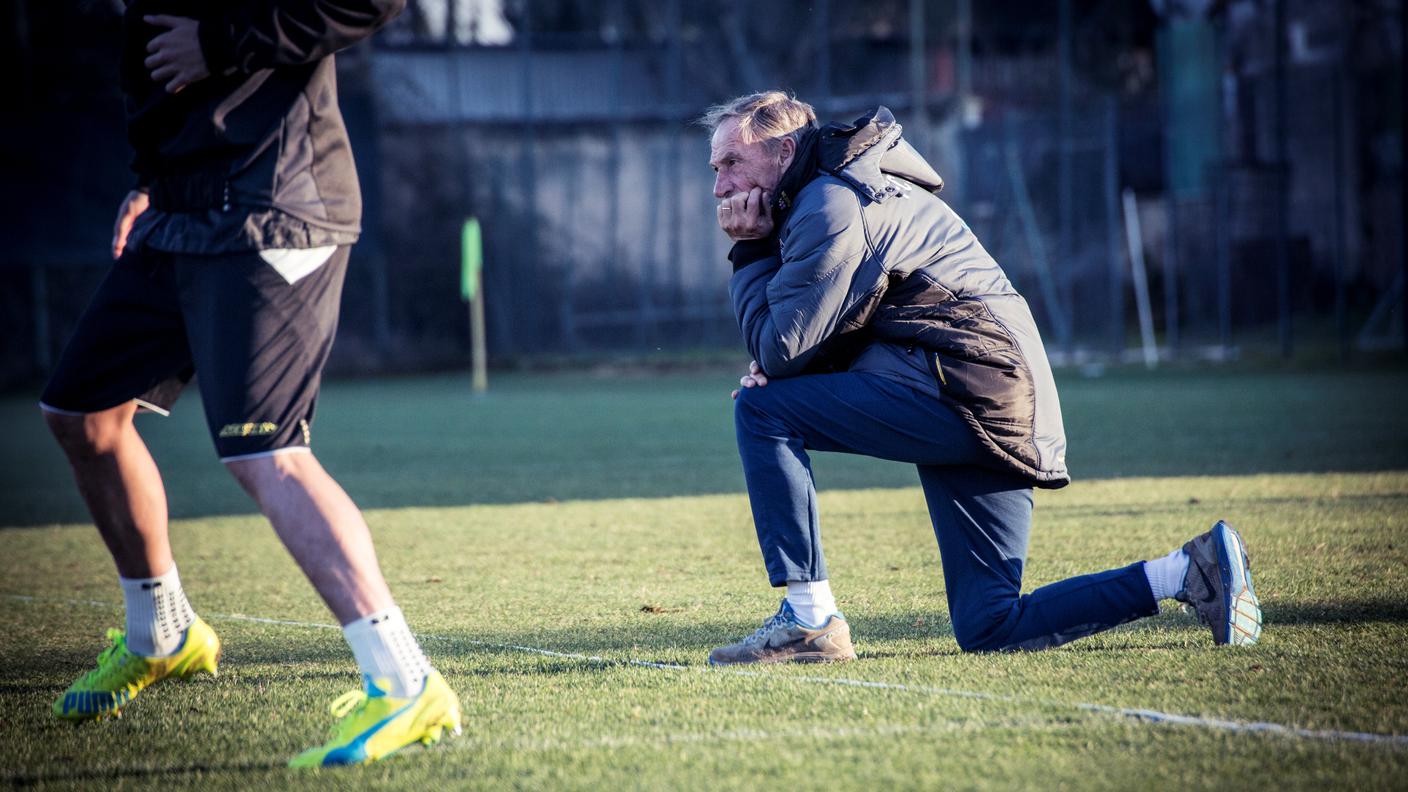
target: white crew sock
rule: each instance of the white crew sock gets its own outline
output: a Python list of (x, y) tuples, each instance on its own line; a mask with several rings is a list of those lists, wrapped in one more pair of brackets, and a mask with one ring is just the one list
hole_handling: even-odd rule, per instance
[(351, 647), (365, 681), (369, 687), (374, 684), (381, 688), (381, 680), (389, 681), (390, 688), (384, 692), (396, 698), (409, 698), (419, 694), (431, 667), (410, 630), (399, 607), (394, 606), (369, 615), (343, 626), (344, 636)]
[(182, 645), (186, 629), (194, 622), (196, 616), (182, 588), (175, 564), (168, 571), (158, 577), (134, 579), (119, 578), (123, 593), (126, 613), (126, 641), (128, 649), (135, 654), (150, 657), (158, 657), (172, 654)]
[(1190, 559), (1186, 552), (1180, 548), (1163, 557), (1144, 562), (1144, 570), (1156, 601), (1172, 598), (1182, 589), (1184, 580), (1188, 570)]
[(806, 582), (787, 582), (786, 600), (791, 606), (798, 620), (804, 625), (810, 627), (819, 627), (825, 623), (830, 616), (837, 613), (836, 603), (827, 580)]

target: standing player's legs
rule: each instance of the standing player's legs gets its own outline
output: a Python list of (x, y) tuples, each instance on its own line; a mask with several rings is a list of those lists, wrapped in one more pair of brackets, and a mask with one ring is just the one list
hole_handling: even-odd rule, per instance
[(147, 686), (168, 678), (215, 670), (219, 652), (219, 639), (195, 614), (182, 590), (168, 538), (165, 492), (154, 462), (132, 421), (139, 407), (166, 412), (191, 374), (191, 363), (178, 304), (170, 256), (133, 246), (109, 271), (70, 341), (40, 402), (47, 422), (70, 462), (78, 487), (117, 566), (125, 607), (125, 630), (109, 631), (113, 646), (100, 657), (98, 668), (77, 680), (53, 705), (56, 716), (78, 720), (115, 713)]
[(182, 258), (177, 274), (210, 430), (222, 461), (267, 517), (279, 537), (339, 622), (345, 625), (395, 606), (378, 564), (369, 531), (360, 511), (314, 456), (310, 447), (311, 429), (322, 372), (333, 343), (349, 250), (296, 251), (308, 264), (290, 269), (287, 257), (274, 266), (255, 253), (212, 262), (192, 257)]
[(323, 252), (299, 251), (294, 257), (259, 254), (222, 257), (218, 262), (183, 256), (176, 265), (179, 290), (209, 426), (221, 459), (252, 497), (339, 622), (362, 671), (366, 692), (352, 711), (337, 713), (341, 720), (331, 741), (294, 758), (299, 767), (373, 761), (413, 742), (435, 742), (446, 728), (459, 730), (459, 700), (427, 661), (385, 584), (366, 523), (357, 507), (311, 454), (311, 427), (322, 371), (333, 342), (349, 248)]
[(170, 410), (192, 370), (170, 256), (135, 246), (111, 266), (70, 340), (40, 401), (46, 421), (68, 458), (80, 492), (123, 578), (147, 578), (163, 574), (173, 563), (167, 532), (167, 503), (160, 475), (133, 422), (140, 406), (160, 413)]
[(167, 529), (167, 504), (163, 483), (155, 463), (137, 431), (133, 420), (138, 408), (136, 402), (130, 401), (115, 407), (86, 414), (61, 413), (52, 408), (44, 410), (45, 420), (69, 461), (80, 492), (122, 578), (151, 578), (166, 572), (174, 564)]
[(230, 471), (253, 498), (281, 540), (340, 624), (347, 625), (369, 614), (393, 608), (392, 597), (382, 575), (368, 527), (358, 507), (311, 453), (289, 453), (226, 463)]

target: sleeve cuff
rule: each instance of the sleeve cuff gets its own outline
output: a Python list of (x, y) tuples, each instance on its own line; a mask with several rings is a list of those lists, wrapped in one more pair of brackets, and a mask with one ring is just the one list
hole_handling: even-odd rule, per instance
[(236, 68), (236, 61), (234, 49), (229, 32), (229, 25), (222, 19), (202, 20), (197, 27), (197, 34), (202, 53), (205, 59), (207, 71), (212, 75), (225, 75)]
[(740, 240), (735, 243), (728, 256), (735, 272), (752, 263), (767, 257), (778, 255), (780, 249), (776, 236), (774, 236), (763, 239), (754, 239)]

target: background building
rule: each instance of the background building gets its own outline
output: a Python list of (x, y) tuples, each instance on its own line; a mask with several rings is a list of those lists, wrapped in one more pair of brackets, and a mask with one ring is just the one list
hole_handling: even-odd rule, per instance
[[(949, 183), (944, 195), (970, 223), (1032, 304), (1058, 362), (1115, 360), (1137, 353), (1150, 330), (1159, 355), (1186, 358), (1329, 353), (1345, 357), (1404, 342), (1403, 16), (1402, 2), (1281, 0), (1068, 0), (1038, 5), (1014, 0), (891, 0), (864, 4), (785, 0), (760, 6), (684, 0), (411, 0), (409, 10), (375, 41), (340, 58), (341, 91), (367, 197), (366, 236), (355, 250), (333, 367), (355, 371), (460, 366), (468, 352), (468, 317), (459, 297), (459, 232), (465, 217), (478, 217), (484, 229), (489, 351), (496, 365), (637, 353), (670, 355), (741, 349), (727, 303), (726, 239), (715, 229), (705, 133), (690, 123), (709, 105), (752, 90), (782, 87), (815, 104), (827, 120), (847, 120), (880, 103), (890, 107)], [(129, 184), (116, 69), (120, 4), (114, 0), (17, 0), (7, 5), (5, 60), (16, 91), (0, 128), (6, 177), (4, 295), (0, 300), (0, 385), (34, 383), (51, 366), (104, 269), (113, 212)]]

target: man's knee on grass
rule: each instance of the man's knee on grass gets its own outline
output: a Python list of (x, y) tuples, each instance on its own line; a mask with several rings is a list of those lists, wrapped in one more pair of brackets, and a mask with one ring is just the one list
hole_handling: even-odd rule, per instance
[(1010, 650), (1020, 648), (1009, 643), (1012, 627), (1010, 617), (1011, 607), (995, 607), (976, 612), (952, 616), (952, 622), (955, 638), (961, 650), (966, 653), (980, 653)]

